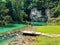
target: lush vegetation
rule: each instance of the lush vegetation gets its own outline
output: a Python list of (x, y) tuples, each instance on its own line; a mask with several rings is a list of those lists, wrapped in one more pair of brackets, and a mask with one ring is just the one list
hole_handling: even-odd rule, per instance
[[(42, 9), (43, 10), (43, 9), (49, 9), (51, 11), (47, 15), (48, 16), (48, 22), (51, 22), (54, 23), (57, 22), (57, 21), (60, 22), (60, 19), (57, 19), (56, 21), (55, 18), (58, 18), (58, 16), (60, 16), (60, 0), (52, 0), (50, 1), (50, 0), (19, 0), (19, 1), (18, 0), (0, 0), (0, 24), (2, 27), (3, 25), (9, 25), (9, 24), (13, 24), (13, 23), (21, 23), (21, 22), (24, 22), (25, 23), (26, 22), (25, 17), (29, 17), (25, 15), (28, 15), (30, 12), (28, 10), (31, 10), (31, 8), (36, 7), (38, 10), (41, 10)], [(54, 18), (54, 20), (53, 19), (49, 19), (53, 17)], [(27, 13), (28, 12), (28, 13)], [(44, 14), (44, 13), (43, 13)], [(52, 20), (52, 21), (51, 21)], [(54, 21), (55, 20), (55, 21)]]
[(42, 36), (38, 36), (37, 35), (36, 40), (34, 45), (60, 45), (60, 37), (53, 38)]
[(37, 26), (36, 29), (36, 31), (45, 33), (54, 34), (60, 34), (60, 26)]
[[(36, 36), (36, 40), (34, 44), (35, 45), (60, 45), (59, 41), (60, 43), (60, 37), (51, 37), (43, 36), (39, 35), (41, 36)], [(60, 26), (37, 26), (36, 29), (36, 31), (45, 33), (50, 34), (60, 34)]]

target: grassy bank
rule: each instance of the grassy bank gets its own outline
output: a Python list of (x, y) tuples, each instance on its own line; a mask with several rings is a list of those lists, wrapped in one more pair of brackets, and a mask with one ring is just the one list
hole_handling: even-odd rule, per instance
[(60, 34), (60, 26), (37, 26), (36, 29), (36, 31), (41, 32), (52, 34)]
[(54, 38), (47, 37), (43, 36), (37, 36), (36, 38), (35, 45), (60, 45), (60, 37)]
[[(38, 36), (37, 35), (36, 40), (34, 44), (35, 45), (60, 45), (60, 37), (52, 37), (54, 38), (43, 36)], [(52, 34), (60, 34), (60, 26), (36, 26), (36, 31), (41, 32)]]

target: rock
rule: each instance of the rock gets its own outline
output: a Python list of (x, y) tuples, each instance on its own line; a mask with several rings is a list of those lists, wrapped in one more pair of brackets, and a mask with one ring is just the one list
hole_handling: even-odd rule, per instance
[(40, 32), (30, 31), (22, 31), (23, 35), (30, 35), (34, 36), (42, 34)]

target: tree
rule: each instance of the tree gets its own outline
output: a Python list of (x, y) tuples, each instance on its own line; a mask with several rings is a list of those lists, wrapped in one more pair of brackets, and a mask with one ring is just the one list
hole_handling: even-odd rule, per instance
[[(6, 8), (6, 2), (1, 0), (0, 3), (0, 25), (2, 26), (9, 25), (12, 18), (11, 19), (9, 15), (7, 15), (7, 14), (9, 10), (9, 9)], [(6, 19), (10, 18), (9, 19), (9, 20)]]
[(23, 12), (24, 4), (24, 0), (18, 0), (20, 1), (16, 0), (11, 0), (12, 8), (13, 16), (15, 21), (18, 22), (22, 22), (23, 21), (23, 17), (24, 13), (23, 15), (24, 11)]

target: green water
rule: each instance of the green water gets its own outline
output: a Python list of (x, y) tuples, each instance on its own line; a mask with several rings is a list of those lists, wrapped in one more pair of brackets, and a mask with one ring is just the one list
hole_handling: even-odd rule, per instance
[(0, 27), (0, 33), (13, 30), (13, 29), (20, 28), (26, 26), (25, 24), (12, 24), (14, 25), (10, 25), (5, 27)]
[[(22, 24), (14, 24), (12, 25), (7, 26), (3, 27), (0, 27), (0, 33), (3, 33), (8, 31), (12, 31), (14, 29), (20, 28), (28, 25)], [(9, 39), (14, 38), (15, 35), (9, 36), (8, 34), (8, 36), (3, 39), (1, 38), (4, 38), (0, 36), (0, 45), (6, 45), (4, 44), (8, 43)]]
[(9, 36), (5, 37), (5, 39), (0, 38), (0, 45), (4, 45), (8, 43), (9, 40), (15, 37), (15, 35), (11, 35), (13, 36)]
[(31, 25), (46, 25), (48, 23), (44, 22), (31, 22)]

